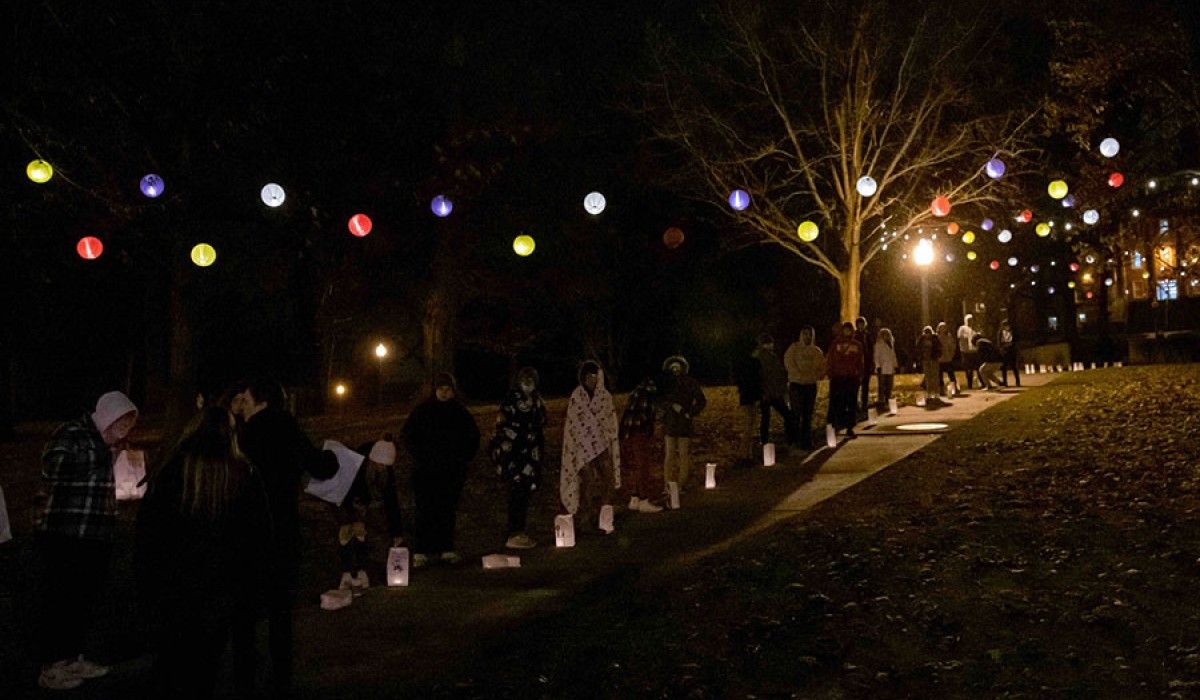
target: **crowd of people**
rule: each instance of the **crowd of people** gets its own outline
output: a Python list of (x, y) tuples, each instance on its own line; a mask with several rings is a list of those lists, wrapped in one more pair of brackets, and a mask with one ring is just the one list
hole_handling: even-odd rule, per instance
[[(292, 686), (292, 614), (296, 606), (301, 552), (300, 495), (307, 482), (334, 479), (343, 467), (333, 450), (316, 447), (287, 408), (284, 390), (276, 381), (256, 380), (237, 383), (214, 405), (201, 406), (179, 437), (162, 448), (148, 470), (136, 524), (135, 575), (144, 609), (155, 630), (153, 683), (162, 697), (210, 697), (225, 644), (232, 645), (234, 683), (242, 695), (252, 695), (257, 678), (257, 625), (266, 619), (272, 690), (286, 697)], [(138, 409), (123, 393), (101, 395), (93, 411), (56, 429), (43, 454), (44, 501), (34, 530), (42, 575), (38, 656), (42, 664), (38, 683), (46, 689), (70, 689), (109, 671), (82, 654), (94, 599), (107, 576), (117, 526), (113, 464), (138, 420)], [(689, 482), (695, 420), (706, 408), (706, 397), (686, 358), (675, 354), (662, 362), (660, 374), (640, 380), (619, 413), (599, 362), (583, 362), (564, 417), (558, 491), (561, 512), (595, 533), (612, 534), (617, 493), (624, 494), (629, 512), (656, 513), (677, 505)], [(453, 375), (440, 374), (403, 424), (399, 443), (388, 433), (357, 448), (361, 459), (345, 496), (328, 506), (337, 535), (339, 588), (357, 596), (369, 587), (366, 508), (381, 501), (391, 547), (406, 545), (396, 470), (400, 446), (411, 456), (412, 567), (461, 561), (455, 545), (456, 516), (466, 477), (483, 439), (474, 418), (461, 400)], [(871, 408), (887, 410), (899, 362), (893, 333), (859, 320), (836, 325), (828, 349), (822, 352), (808, 326), (781, 356), (768, 333), (734, 366), (742, 419), (739, 448), (741, 465), (756, 463), (758, 446), (771, 443), (771, 415), (781, 416), (788, 444), (812, 450), (818, 383), (829, 380), (828, 426), (849, 436)], [(531, 498), (542, 487), (548, 413), (536, 369), (523, 368), (501, 402), (486, 451), (508, 498), (503, 546), (519, 550), (538, 546), (526, 527)], [(970, 315), (952, 337), (946, 324), (924, 328), (915, 346), (928, 397), (937, 396), (956, 383), (956, 367), (988, 389), (1003, 383), (1010, 368), (1018, 381), (1014, 337), (1005, 322), (994, 342), (974, 331)], [(871, 377), (877, 380), (876, 403), (868, 405)]]

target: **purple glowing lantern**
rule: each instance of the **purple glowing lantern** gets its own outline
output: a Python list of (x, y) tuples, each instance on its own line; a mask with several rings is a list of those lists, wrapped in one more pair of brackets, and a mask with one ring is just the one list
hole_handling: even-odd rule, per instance
[(438, 195), (433, 198), (431, 202), (431, 209), (435, 215), (440, 218), (444, 218), (449, 216), (453, 210), (453, 202), (447, 197), (443, 195)]
[(164, 181), (158, 174), (147, 174), (140, 180), (140, 189), (143, 195), (150, 198), (156, 198), (162, 194), (164, 190)]

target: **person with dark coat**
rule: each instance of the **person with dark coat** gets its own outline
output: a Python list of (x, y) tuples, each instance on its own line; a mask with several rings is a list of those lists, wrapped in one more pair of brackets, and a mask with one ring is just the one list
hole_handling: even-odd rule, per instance
[[(294, 417), (285, 410), (285, 395), (281, 385), (270, 379), (257, 379), (239, 387), (231, 400), (231, 412), (242, 419), (239, 447), (263, 479), (274, 529), (270, 577), (265, 604), (268, 620), (273, 693), (286, 696), (291, 693), (293, 652), (292, 617), (298, 588), (301, 542), (299, 522), (299, 494), (305, 477), (322, 480), (333, 477), (338, 471), (337, 457), (332, 453), (315, 447)], [(239, 612), (233, 635), (235, 674), (240, 688), (251, 688), (254, 682), (256, 609)]]
[(788, 443), (795, 444), (799, 443), (798, 426), (787, 403), (788, 381), (787, 371), (775, 349), (774, 338), (769, 334), (763, 333), (759, 338), (759, 346), (753, 356), (759, 361), (762, 384), (762, 398), (760, 404), (760, 440), (763, 445), (770, 442), (770, 428), (771, 408), (778, 412), (783, 420)]
[(225, 408), (213, 406), (200, 410), (152, 473), (137, 516), (135, 569), (146, 616), (153, 622), (156, 659), (153, 672), (155, 697), (212, 698), (220, 659), (231, 630), (235, 611), (252, 604), (266, 587), (272, 538), (272, 525), (263, 482), (237, 448), (234, 418)]
[(734, 380), (737, 388), (741, 424), (739, 432), (739, 466), (748, 466), (754, 463), (755, 455), (754, 435), (757, 428), (759, 407), (763, 395), (762, 386), (761, 365), (756, 356), (744, 349), (733, 365)]
[(706, 399), (699, 383), (689, 375), (690, 365), (684, 357), (676, 355), (665, 359), (662, 369), (667, 373), (666, 390), (660, 393), (658, 401), (665, 435), (664, 481), (677, 483), (682, 491), (686, 483), (691, 466), (690, 443), (694, 433), (694, 419), (706, 408)]
[(1017, 387), (1021, 387), (1021, 378), (1018, 369), (1018, 348), (1015, 337), (1007, 319), (1001, 322), (997, 336), (997, 346), (1002, 358), (1001, 378), (1004, 386), (1008, 386), (1008, 370), (1012, 371), (1014, 382)]
[(958, 347), (955, 336), (946, 322), (938, 322), (936, 330), (936, 335), (939, 342), (940, 354), (938, 359), (939, 365), (939, 393), (945, 394), (947, 385), (943, 382), (943, 377), (949, 377), (948, 381), (953, 383), (957, 386), (955, 371), (955, 359), (958, 352)]
[(828, 422), (835, 430), (846, 429), (846, 436), (853, 437), (856, 420), (856, 395), (861, 383), (863, 366), (866, 361), (865, 350), (854, 335), (855, 327), (849, 321), (842, 324), (841, 334), (833, 340), (826, 356), (827, 368), (830, 380)]
[(440, 373), (433, 382), (433, 394), (415, 408), (404, 423), (403, 432), (406, 445), (414, 461), (412, 484), (416, 507), (414, 567), (425, 566), (431, 556), (439, 557), (444, 563), (455, 564), (461, 560), (454, 547), (457, 510), (469, 465), (479, 448), (480, 434), (474, 418), (457, 396), (457, 386), (453, 376), (448, 373)]
[(939, 338), (931, 326), (925, 326), (920, 337), (918, 338), (916, 347), (918, 360), (923, 374), (923, 386), (926, 402), (930, 402), (938, 396), (941, 375), (940, 368), (940, 358), (944, 356), (943, 351)]
[[(873, 363), (868, 358), (865, 363), (859, 387), (860, 395), (856, 411), (865, 419), (869, 408), (868, 404), (870, 388), (870, 381), (874, 373)], [(864, 351), (864, 357), (868, 354), (873, 352), (877, 336), (868, 327), (868, 323), (865, 317), (856, 318), (854, 336)]]
[(657, 428), (658, 422), (659, 389), (653, 378), (647, 377), (632, 390), (620, 419), (619, 432), (619, 441), (623, 458), (621, 462), (622, 480), (630, 497), (628, 509), (635, 512), (655, 513), (662, 511), (662, 507), (653, 502), (652, 497), (665, 489), (664, 479), (655, 477), (656, 467), (663, 463), (664, 444), (659, 440)]
[(492, 459), (508, 493), (507, 526), (505, 547), (515, 549), (527, 549), (536, 546), (536, 542), (526, 533), (527, 515), (530, 497), (540, 486), (545, 443), (546, 406), (538, 389), (538, 372), (527, 366), (518, 372), (516, 386), (508, 391), (502, 400), (496, 421), (495, 434), (489, 446)]
[(1002, 356), (990, 339), (982, 335), (976, 335), (973, 342), (980, 365), (977, 370), (981, 385), (988, 391), (1001, 386), (1001, 378), (998, 372), (1002, 366)]

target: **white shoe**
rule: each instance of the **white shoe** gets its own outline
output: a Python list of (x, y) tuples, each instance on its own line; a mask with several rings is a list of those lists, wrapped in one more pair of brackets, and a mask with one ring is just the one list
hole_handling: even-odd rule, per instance
[(632, 509), (638, 512), (647, 513), (656, 513), (661, 512), (663, 508), (646, 499), (639, 499), (638, 504)]
[(635, 496), (631, 497), (629, 503), (627, 507), (629, 511), (639, 511), (639, 506), (641, 501), (642, 500)]
[(519, 533), (508, 538), (506, 542), (506, 547), (512, 549), (529, 549), (537, 547), (536, 541), (524, 533)]
[(66, 661), (58, 661), (43, 669), (38, 677), (38, 684), (41, 688), (53, 690), (68, 690), (76, 688), (83, 684), (83, 678), (72, 674), (68, 669), (72, 662)]
[(348, 572), (343, 572), (338, 587), (339, 590), (352, 590), (355, 583), (354, 577)]
[(443, 563), (455, 565), (461, 562), (461, 557), (455, 551), (448, 551), (441, 554), (440, 558)]
[(76, 660), (68, 662), (66, 667), (67, 671), (76, 677), (85, 680), (100, 678), (108, 674), (110, 669), (106, 666), (100, 665), (85, 659), (81, 653)]
[(428, 558), (427, 555), (421, 553), (417, 553), (412, 556), (411, 566), (414, 568), (420, 568), (426, 566), (428, 562)]
[(354, 596), (361, 596), (370, 586), (368, 575), (365, 570), (359, 570), (355, 577), (352, 580), (352, 589)]

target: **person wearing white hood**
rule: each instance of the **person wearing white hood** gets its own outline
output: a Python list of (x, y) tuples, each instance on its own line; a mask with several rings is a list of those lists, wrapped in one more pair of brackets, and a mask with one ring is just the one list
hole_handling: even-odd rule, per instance
[[(560, 498), (566, 512), (576, 516), (582, 502), (588, 505), (584, 512), (590, 516), (592, 502), (598, 495), (600, 500), (599, 526), (607, 535), (612, 533), (612, 495), (621, 485), (618, 423), (611, 393), (605, 388), (603, 371), (597, 362), (587, 361), (580, 367), (579, 384), (570, 397), (564, 426), (560, 480)], [(584, 482), (590, 482), (588, 487), (584, 489)]]
[(100, 396), (94, 412), (63, 424), (56, 429), (42, 454), (42, 476), (45, 498), (35, 525), (36, 546), (42, 563), (41, 607), (39, 618), (39, 660), (42, 664), (38, 685), (53, 690), (70, 689), (107, 674), (109, 669), (83, 658), (84, 637), (88, 629), (94, 601), (106, 582), (116, 528), (117, 512), (113, 463), (137, 421), (138, 409), (122, 392), (112, 391)]

